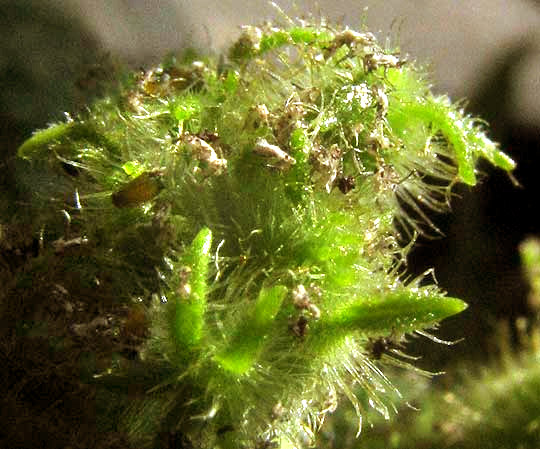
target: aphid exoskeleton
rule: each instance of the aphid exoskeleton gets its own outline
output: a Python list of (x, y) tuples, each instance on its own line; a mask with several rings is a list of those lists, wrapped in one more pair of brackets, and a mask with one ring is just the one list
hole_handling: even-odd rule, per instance
[(304, 286), (305, 285), (300, 284), (294, 288), (292, 292), (292, 297), (294, 306), (298, 309), (306, 309), (310, 302), (310, 298), (308, 293)]
[(375, 178), (376, 186), (379, 192), (383, 192), (388, 191), (395, 192), (400, 184), (408, 178), (403, 179), (396, 170), (395, 167), (387, 164), (383, 161), (381, 161), (377, 170), (375, 174)]
[(162, 190), (163, 186), (161, 179), (163, 172), (162, 170), (153, 170), (151, 171), (144, 172), (129, 182), (111, 196), (114, 206), (121, 208), (138, 206), (154, 198)]
[(189, 281), (191, 274), (191, 268), (187, 266), (183, 266), (185, 267), (181, 267), (178, 273), (179, 281), (179, 285), (177, 289), (177, 293), (181, 298), (186, 299), (191, 295), (191, 287)]
[(384, 129), (384, 121), (378, 121), (375, 127), (367, 138), (366, 141), (367, 144), (372, 146), (375, 150), (382, 150), (390, 148), (391, 142), (389, 138), (385, 136)]
[(357, 45), (368, 46), (373, 46), (376, 42), (376, 38), (372, 33), (368, 32), (361, 33), (347, 28), (336, 35), (334, 42), (335, 42), (341, 45), (355, 46)]
[(264, 104), (258, 104), (251, 107), (247, 115), (245, 124), (245, 128), (254, 130), (259, 128), (263, 126), (268, 126), (271, 115), (266, 105)]
[(299, 310), (303, 311), (304, 310), (310, 313), (311, 317), (316, 320), (320, 318), (321, 313), (319, 309), (316, 305), (312, 303), (311, 298), (304, 285), (300, 284), (294, 288), (292, 292), (293, 305)]
[(189, 67), (183, 67), (173, 66), (165, 68), (161, 66), (155, 68), (147, 71), (142, 70), (139, 79), (140, 92), (149, 96), (162, 96), (166, 95), (173, 90), (179, 90), (194, 86), (202, 81), (204, 72), (207, 66), (201, 61), (193, 61)]
[(304, 105), (300, 100), (298, 94), (295, 93), (289, 97), (286, 102), (282, 112), (278, 115), (273, 124), (273, 129), (277, 142), (281, 145), (288, 145), (291, 134), (293, 130), (302, 126), (302, 119), (306, 113)]
[(317, 146), (313, 147), (310, 156), (310, 161), (315, 169), (314, 171), (316, 182), (324, 183), (326, 191), (330, 193), (334, 185), (336, 179), (342, 170), (342, 150), (338, 145), (334, 144), (329, 149), (323, 148)]
[(345, 45), (354, 50), (357, 47), (362, 47), (363, 50), (365, 47), (372, 48), (376, 43), (376, 39), (373, 34), (368, 32), (362, 33), (346, 28), (335, 35), (331, 45), (328, 50), (330, 55), (334, 54), (336, 50), (340, 48)]
[(243, 59), (253, 55), (260, 51), (260, 44), (263, 36), (263, 32), (259, 27), (253, 26), (241, 26), (242, 32), (238, 40), (234, 43), (229, 52), (229, 57), (233, 60)]
[(62, 254), (66, 248), (76, 247), (84, 245), (88, 243), (88, 239), (85, 237), (79, 237), (66, 240), (64, 238), (60, 238), (50, 243), (53, 247), (56, 254)]
[(329, 175), (328, 180), (326, 184), (326, 189), (329, 194), (335, 182), (337, 176), (342, 170), (342, 157), (343, 153), (341, 149), (338, 145), (334, 144), (329, 148), (328, 167), (329, 170), (328, 175)]
[(274, 167), (278, 168), (282, 170), (290, 168), (290, 166), (295, 164), (296, 160), (291, 156), (276, 145), (271, 144), (265, 139), (262, 138), (257, 140), (253, 149), (254, 153), (258, 155), (268, 159), (273, 164), (269, 164), (270, 167)]
[(261, 40), (263, 36), (263, 32), (260, 27), (252, 26), (241, 26), (242, 34), (238, 40), (248, 44), (253, 50), (258, 51), (260, 50), (260, 46)]
[(220, 174), (227, 166), (227, 160), (223, 158), (219, 158), (211, 145), (200, 137), (194, 135), (186, 134), (183, 139), (187, 148), (193, 155), (196, 159), (205, 164), (213, 174)]
[(257, 115), (259, 119), (263, 122), (267, 123), (269, 119), (270, 115), (269, 111), (266, 105), (264, 104), (259, 104), (254, 107), (254, 111)]
[(384, 87), (380, 85), (372, 87), (373, 95), (377, 103), (377, 119), (383, 119), (386, 117), (388, 109), (388, 98), (385, 91)]
[(375, 53), (368, 53), (364, 56), (363, 61), (364, 67), (366, 72), (370, 72), (382, 67), (386, 69), (391, 68), (399, 68), (406, 63), (406, 59), (400, 59), (399, 56), (394, 55), (390, 54), (379, 53), (373, 52)]
[(200, 61), (193, 61), (189, 67), (180, 67), (174, 66), (167, 68), (162, 79), (167, 82), (163, 87), (164, 93), (168, 90), (182, 90), (199, 86), (203, 81), (203, 76), (207, 68), (204, 62)]
[(311, 303), (308, 306), (307, 310), (308, 310), (312, 317), (312, 318), (316, 320), (320, 318), (321, 314), (320, 310), (315, 304)]
[(289, 97), (286, 102), (284, 109), (283, 116), (287, 118), (289, 122), (293, 122), (302, 119), (306, 112), (304, 105), (300, 100), (299, 95), (295, 93)]

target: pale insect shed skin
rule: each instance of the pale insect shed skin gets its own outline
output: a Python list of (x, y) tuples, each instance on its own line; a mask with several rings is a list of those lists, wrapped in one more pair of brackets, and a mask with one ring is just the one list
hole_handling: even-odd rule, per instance
[(160, 67), (147, 71), (140, 71), (138, 85), (141, 92), (146, 95), (154, 97), (159, 97), (167, 94), (175, 90), (181, 90), (202, 81), (206, 66), (203, 61), (193, 61), (189, 67), (172, 67), (168, 68)]
[(356, 45), (371, 46), (376, 43), (376, 39), (374, 35), (369, 32), (363, 33), (352, 30), (347, 28), (336, 35), (334, 41), (338, 46), (345, 45), (352, 46)]
[(264, 104), (258, 104), (260, 105), (256, 105), (253, 109), (255, 113), (260, 120), (262, 122), (266, 124), (268, 123), (270, 115), (270, 113), (266, 105)]
[(242, 33), (238, 41), (247, 46), (251, 47), (255, 51), (260, 51), (260, 44), (263, 36), (263, 32), (260, 27), (254, 26), (245, 25), (241, 27)]
[(178, 275), (180, 282), (177, 292), (181, 299), (186, 299), (190, 297), (192, 291), (191, 286), (189, 282), (191, 275), (191, 267), (184, 266), (179, 269)]
[(229, 56), (232, 60), (239, 59), (241, 60), (247, 57), (252, 56), (260, 51), (261, 47), (261, 41), (263, 37), (263, 32), (260, 27), (252, 26), (242, 26), (241, 29), (242, 30), (241, 34), (233, 46), (229, 49)]
[(310, 319), (317, 320), (320, 318), (321, 314), (320, 309), (311, 301), (311, 297), (307, 290), (303, 284), (299, 284), (291, 292), (293, 306), (301, 313), (288, 325), (290, 330), (296, 337), (303, 338), (307, 334), (309, 326)]
[(388, 102), (388, 98), (385, 91), (385, 87), (378, 85), (380, 86), (373, 86), (372, 91), (373, 95), (376, 100), (377, 104), (377, 115), (379, 119), (384, 119), (387, 115), (389, 103)]
[(311, 161), (320, 179), (324, 182), (327, 193), (331, 192), (339, 175), (342, 175), (342, 157), (343, 153), (339, 146), (334, 144), (328, 149), (317, 147), (314, 148), (310, 155)]
[(386, 69), (391, 68), (399, 68), (404, 65), (407, 61), (395, 55), (379, 53), (369, 53), (364, 56), (363, 61), (365, 69), (368, 72), (378, 69), (380, 66)]
[(328, 50), (330, 55), (333, 55), (336, 51), (336, 50), (345, 45), (352, 49), (359, 47), (370, 49), (376, 44), (376, 39), (374, 35), (369, 32), (363, 33), (357, 32), (348, 28), (336, 34), (332, 43)]
[(272, 117), (272, 115), (265, 104), (258, 104), (251, 107), (249, 113), (246, 118), (245, 128), (253, 130), (265, 126), (269, 126), (270, 120)]
[(227, 168), (227, 160), (223, 158), (218, 157), (215, 150), (209, 143), (197, 136), (187, 134), (182, 138), (186, 145), (186, 146), (199, 161), (204, 162), (209, 166), (210, 170), (216, 174), (220, 173)]
[(300, 99), (297, 93), (293, 93), (286, 101), (283, 110), (278, 115), (274, 117), (273, 124), (273, 128), (274, 134), (279, 145), (287, 146), (291, 136), (291, 134), (294, 129), (302, 127), (303, 123), (303, 118), (306, 114), (305, 105)]
[(329, 174), (330, 174), (328, 181), (325, 187), (328, 193), (332, 190), (337, 176), (342, 169), (342, 157), (343, 153), (337, 144), (333, 144), (330, 148), (328, 160), (330, 170)]
[(54, 249), (55, 254), (61, 254), (68, 248), (74, 247), (81, 246), (88, 244), (88, 239), (83, 236), (82, 237), (78, 237), (67, 240), (60, 238), (50, 243)]
[(256, 143), (253, 150), (255, 154), (256, 154), (269, 159), (275, 162), (275, 167), (282, 169), (286, 169), (295, 164), (296, 160), (291, 156), (276, 145), (270, 144), (266, 139), (260, 138)]
[(300, 284), (292, 291), (292, 297), (294, 306), (299, 310), (305, 310), (309, 312), (312, 318), (316, 320), (320, 318), (321, 313), (319, 309), (316, 305), (312, 303), (311, 298), (304, 285)]

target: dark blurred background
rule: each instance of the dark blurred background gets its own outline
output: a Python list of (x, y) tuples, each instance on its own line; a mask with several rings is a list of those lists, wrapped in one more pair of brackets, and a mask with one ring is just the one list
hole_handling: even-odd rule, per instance
[[(365, 23), (382, 41), (386, 40), (430, 68), (435, 92), (449, 93), (453, 100), (468, 98), (467, 109), (490, 123), (490, 134), (519, 164), (514, 174), (522, 187), (516, 187), (507, 175), (493, 170), (484, 163), (479, 167), (486, 176), (477, 188), (457, 188), (452, 214), (437, 216), (434, 220), (447, 236), (438, 240), (420, 239), (410, 258), (410, 271), (417, 274), (434, 265), (439, 284), (453, 296), (461, 297), (471, 305), (467, 312), (445, 322), (439, 335), (450, 340), (466, 335), (467, 341), (449, 350), (440, 348), (430, 356), (439, 364), (448, 357), (482, 358), (492, 351), (491, 339), (496, 322), (534, 313), (527, 303), (527, 287), (522, 277), (517, 247), (526, 236), (540, 233), (539, 219), (535, 216), (540, 175), (533, 174), (540, 161), (540, 1), (471, 0), (359, 1), (332, 0), (277, 2), (289, 16), (320, 16), (355, 27)], [(101, 91), (102, 84), (110, 75), (106, 61), (122, 61), (135, 69), (157, 63), (166, 53), (193, 45), (205, 51), (219, 51), (236, 36), (241, 24), (256, 24), (280, 15), (267, 1), (206, 0), (194, 2), (184, 0), (0, 0), (0, 187), (4, 191), (0, 200), (0, 213), (7, 214), (7, 200), (13, 191), (13, 157), (18, 146), (35, 129), (62, 118), (64, 112), (76, 112)]]

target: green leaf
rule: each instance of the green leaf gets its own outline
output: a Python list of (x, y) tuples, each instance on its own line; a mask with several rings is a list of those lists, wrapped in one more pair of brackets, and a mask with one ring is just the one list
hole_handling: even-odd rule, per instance
[(284, 286), (279, 285), (271, 288), (263, 288), (260, 292), (255, 306), (245, 314), (245, 316), (226, 348), (217, 355), (215, 359), (221, 367), (232, 373), (239, 375), (245, 374), (256, 362), (261, 351), (266, 337), (286, 295), (288, 289)]
[(185, 295), (178, 291), (173, 291), (169, 298), (172, 311), (170, 315), (172, 333), (179, 350), (194, 348), (199, 342), (203, 333), (205, 315), (207, 303), (206, 299), (208, 267), (211, 257), (210, 253), (212, 238), (212, 232), (207, 228), (203, 228), (194, 239), (186, 256), (187, 266), (191, 271), (189, 278), (189, 294)]
[(466, 127), (464, 122), (457, 112), (453, 110), (446, 103), (446, 96), (442, 99), (430, 99), (427, 101), (415, 103), (408, 103), (400, 105), (401, 111), (405, 116), (417, 118), (430, 125), (436, 130), (440, 131), (447, 140), (453, 149), (458, 167), (458, 173), (461, 181), (469, 185), (476, 185), (474, 148), (467, 140)]
[[(18, 156), (25, 159), (31, 159), (44, 157), (49, 150), (49, 145), (67, 139), (74, 141), (78, 141), (85, 140), (99, 147), (108, 149), (112, 153), (118, 153), (118, 146), (110, 140), (104, 135), (97, 131), (95, 127), (90, 123), (86, 122), (70, 122), (55, 124), (48, 128), (35, 133), (20, 146), (17, 151)], [(64, 147), (68, 149), (74, 150), (74, 145)], [(67, 157), (69, 155), (61, 155)]]
[(19, 157), (27, 159), (40, 155), (48, 145), (66, 136), (75, 124), (73, 123), (58, 123), (46, 129), (36, 132), (19, 147), (17, 153)]
[(393, 332), (405, 333), (420, 329), (428, 328), (433, 326), (443, 319), (461, 312), (467, 308), (467, 304), (459, 299), (445, 296), (440, 294), (432, 295), (428, 290), (414, 289), (415, 290), (392, 293), (382, 299), (359, 299), (343, 310), (327, 319), (321, 319), (320, 326), (327, 326), (332, 331), (337, 330), (341, 333), (347, 333), (353, 331), (358, 331), (367, 335), (378, 335)]

